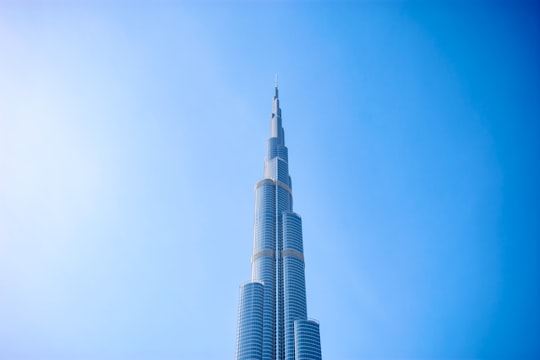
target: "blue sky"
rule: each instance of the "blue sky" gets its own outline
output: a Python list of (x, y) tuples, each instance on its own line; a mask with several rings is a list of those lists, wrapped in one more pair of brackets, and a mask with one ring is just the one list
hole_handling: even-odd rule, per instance
[(537, 2), (505, 1), (212, 2), (0, 1), (0, 359), (224, 359), (233, 358), (239, 284), (249, 279), (255, 184), (262, 176), (275, 73), (279, 73), (280, 96), (294, 188), (295, 209), (303, 218), (309, 315), (320, 320), (323, 356), (327, 359), (523, 359), (540, 357), (540, 198), (539, 194), (540, 118), (540, 9)]

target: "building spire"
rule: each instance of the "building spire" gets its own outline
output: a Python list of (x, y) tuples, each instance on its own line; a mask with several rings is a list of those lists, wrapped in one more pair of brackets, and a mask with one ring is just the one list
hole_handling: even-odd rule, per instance
[(279, 97), (278, 96), (278, 75), (276, 72), (275, 77), (275, 98)]
[(278, 77), (276, 72), (275, 79), (275, 94), (273, 98), (272, 114), (271, 121), (271, 137), (279, 138), (280, 143), (284, 145), (284, 132), (281, 123), (281, 110), (279, 105), (278, 90)]

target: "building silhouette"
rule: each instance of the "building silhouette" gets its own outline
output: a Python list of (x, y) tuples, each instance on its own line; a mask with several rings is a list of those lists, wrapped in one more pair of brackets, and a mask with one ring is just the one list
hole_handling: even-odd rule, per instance
[(279, 103), (277, 81), (276, 81), (272, 115), (270, 121), (270, 137), (267, 142), (267, 151), (264, 166), (264, 178), (255, 185), (255, 212), (251, 281), (245, 283), (240, 286), (236, 348), (236, 360), (254, 359), (279, 360), (321, 359), (320, 335), (318, 322), (307, 318), (304, 261), (301, 217), (293, 211), (292, 184), (288, 166), (288, 150), (286, 146)]

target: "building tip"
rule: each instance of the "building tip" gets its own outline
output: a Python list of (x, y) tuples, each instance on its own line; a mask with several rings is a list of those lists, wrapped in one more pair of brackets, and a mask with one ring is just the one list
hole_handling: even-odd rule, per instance
[(275, 77), (275, 97), (278, 97), (278, 75), (276, 72)]

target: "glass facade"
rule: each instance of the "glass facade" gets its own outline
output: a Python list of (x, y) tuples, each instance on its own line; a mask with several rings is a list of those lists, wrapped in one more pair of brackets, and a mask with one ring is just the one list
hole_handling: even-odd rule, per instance
[(264, 178), (255, 185), (255, 210), (251, 282), (241, 285), (237, 334), (236, 359), (263, 359), (268, 360), (321, 359), (319, 324), (307, 318), (304, 261), (302, 231), (302, 222), (300, 216), (292, 211), (292, 184), (289, 172), (288, 155), (279, 105), (278, 90), (276, 85), (272, 115), (270, 121), (270, 137), (268, 141), (264, 169)]
[(241, 359), (245, 360), (258, 359), (262, 358), (263, 324), (263, 303), (264, 287), (261, 282), (248, 282), (240, 286), (240, 296), (238, 320), (236, 351), (236, 359)]
[(319, 324), (313, 320), (296, 320), (294, 323), (295, 356), (295, 360), (322, 360), (320, 343)]

